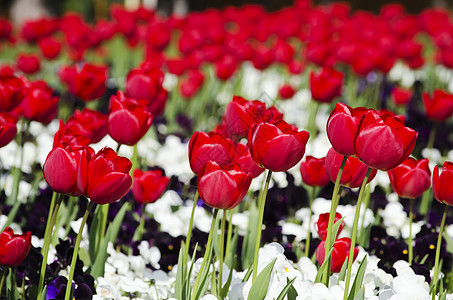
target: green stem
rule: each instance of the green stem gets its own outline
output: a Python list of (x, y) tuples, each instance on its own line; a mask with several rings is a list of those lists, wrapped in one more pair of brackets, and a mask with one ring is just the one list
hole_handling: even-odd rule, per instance
[(197, 204), (198, 198), (199, 197), (198, 190), (195, 195), (192, 210), (191, 215), (188, 232), (186, 238), (185, 247), (184, 251), (185, 250), (183, 258), (183, 263), (185, 267), (187, 263), (187, 258), (190, 246), (191, 234), (192, 232), (194, 215)]
[(119, 142), (116, 149), (116, 153), (118, 153), (120, 149), (122, 144), (120, 143)]
[(267, 194), (268, 187), (272, 176), (272, 171), (268, 170), (264, 188), (258, 200), (259, 212), (259, 216), (255, 246), (254, 252), (253, 271), (252, 282), (254, 281), (257, 275), (258, 259), (259, 250), (260, 246), (262, 229), (263, 219), (264, 214), (265, 202)]
[[(48, 218), (45, 232), (43, 248), (42, 249), (42, 254), (43, 256), (41, 268), (38, 289), (38, 294), (37, 299), (41, 299), (41, 295), (43, 291), (47, 262), (48, 255), (53, 229), (59, 210), (62, 201), (64, 196), (60, 194), (56, 203), (55, 202), (56, 197), (52, 196), (51, 208), (49, 212), (49, 218)], [(54, 192), (54, 195), (58, 194)], [(56, 207), (52, 207), (53, 205)]]
[(377, 76), (376, 82), (374, 86), (373, 101), (374, 102), (372, 107), (373, 107), (377, 110), (379, 110), (381, 105), (380, 104), (379, 100), (379, 96), (381, 81), (381, 76), (379, 73)]
[[(57, 193), (54, 191), (52, 195), (49, 211), (48, 217), (46, 222), (46, 226), (44, 236), (45, 238), (48, 234), (48, 231), (51, 230), (53, 229), (53, 225), (52, 224), (52, 229), (50, 227), (50, 225), (54, 210), (55, 206)], [(44, 244), (43, 247), (41, 250), (41, 254), (44, 254)]]
[(211, 226), (206, 247), (206, 250), (203, 259), (202, 264), (198, 273), (196, 279), (192, 293), (191, 300), (195, 300), (196, 296), (202, 275), (204, 269), (207, 263), (208, 257), (209, 257), (212, 250), (212, 242), (213, 234), (215, 230), (215, 225), (218, 212), (218, 209), (215, 209), (214, 212)]
[(439, 270), (439, 264), (441, 245), (442, 237), (445, 225), (446, 218), (449, 206), (445, 204), (445, 207), (440, 227), (440, 231), (439, 231), (436, 249), (435, 261), (434, 274), (432, 281), (433, 286), (432, 289), (432, 299), (434, 300), (435, 298), (436, 293), (438, 276)]
[(3, 266), (4, 269), (3, 270), (1, 274), (0, 289), (0, 297), (2, 294), (2, 292), (5, 280), (8, 274), (9, 269), (7, 267)]
[(365, 207), (365, 208), (362, 219), (361, 218), (361, 223), (359, 237), (359, 244), (364, 247), (366, 240), (365, 242), (364, 231), (364, 225), (366, 212), (369, 206), (370, 200), (370, 185), (367, 185), (366, 188), (366, 192), (364, 201)]
[(307, 237), (305, 247), (305, 257), (309, 257), (310, 240), (311, 236), (311, 231), (310, 229), (312, 217), (312, 206), (316, 193), (316, 188), (317, 187), (313, 186), (311, 196), (309, 202), (309, 219), (308, 224)]
[(360, 212), (363, 196), (368, 180), (373, 169), (369, 166), (366, 175), (362, 183), (359, 194), (357, 203), (352, 232), (351, 242), (350, 249), (348, 256), (347, 274), (346, 279), (343, 299), (345, 300), (348, 299), (348, 295), (351, 276), (352, 269), (352, 265), (354, 258), (354, 253), (355, 245), (357, 234), (358, 221), (360, 214)]
[(136, 230), (133, 237), (133, 241), (140, 241), (142, 238), (144, 228), (145, 218), (145, 205), (147, 204), (143, 204), (141, 211), (140, 220), (139, 225)]
[[(227, 258), (229, 257), (231, 240), (232, 236), (233, 226), (232, 221), (232, 217), (234, 213), (234, 209), (236, 209), (234, 208), (230, 210), (229, 211), (229, 217), (228, 226), (227, 237), (226, 246), (225, 257)], [(230, 268), (233, 266), (229, 265)], [(228, 265), (228, 262), (227, 263)]]
[[(434, 145), (435, 139), (436, 134), (437, 130), (438, 123), (436, 121), (431, 128), (428, 140), (427, 147), (430, 150), (432, 150)], [(430, 158), (431, 160), (431, 157)]]
[(309, 114), (307, 128), (310, 133), (311, 139), (312, 140), (316, 138), (317, 131), (316, 118), (319, 108), (319, 102), (312, 100), (310, 103), (310, 112)]
[(413, 256), (412, 234), (412, 225), (414, 216), (413, 211), (413, 204), (414, 200), (412, 197), (410, 200), (409, 223), (410, 222), (409, 226), (409, 230), (408, 249), (408, 262), (410, 265), (412, 264)]
[(83, 217), (82, 222), (80, 226), (79, 231), (77, 235), (76, 241), (71, 262), (70, 271), (67, 284), (65, 296), (65, 300), (69, 300), (72, 294), (72, 282), (74, 274), (78, 253), (79, 248), (82, 236), (83, 229), (90, 213), (90, 212), (95, 204), (95, 202), (90, 201)]
[(219, 276), (219, 287), (218, 291), (220, 292), (222, 288), (222, 281), (223, 269), (224, 253), (225, 231), (226, 215), (227, 211), (224, 209), (221, 223), (221, 227), (220, 246), (220, 257)]
[[(325, 242), (325, 253), (329, 253), (331, 248), (330, 242), (332, 233), (331, 233), (334, 222), (336, 211), (340, 197), (340, 183), (343, 171), (348, 157), (344, 156), (339, 170), (336, 179), (332, 197), (331, 207), (329, 215), (329, 218), (327, 230), (327, 234)], [(324, 283), (327, 287), (329, 284), (330, 272), (330, 268), (325, 268), (323, 277), (324, 279)], [(326, 257), (327, 259), (327, 254)]]

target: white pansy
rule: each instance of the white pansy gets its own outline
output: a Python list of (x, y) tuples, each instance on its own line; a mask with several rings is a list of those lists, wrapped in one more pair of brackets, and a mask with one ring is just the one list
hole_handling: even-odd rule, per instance
[(161, 257), (161, 255), (160, 250), (156, 247), (154, 246), (150, 247), (148, 241), (141, 241), (140, 246), (139, 244), (138, 249), (145, 262), (151, 264), (154, 268), (158, 269), (160, 268), (159, 263), (158, 263)]
[(387, 234), (394, 236), (399, 236), (403, 226), (407, 221), (407, 216), (406, 212), (404, 212), (402, 204), (398, 202), (389, 202), (384, 209), (379, 212), (383, 220), (383, 222), (386, 228)]

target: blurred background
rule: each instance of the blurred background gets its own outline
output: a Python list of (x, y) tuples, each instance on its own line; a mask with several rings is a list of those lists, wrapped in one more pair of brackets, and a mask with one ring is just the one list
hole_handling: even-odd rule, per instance
[[(222, 8), (228, 6), (240, 6), (246, 4), (260, 4), (270, 11), (277, 10), (285, 6), (293, 5), (294, 0), (184, 0), (0, 0), (0, 16), (7, 18), (18, 24), (22, 23), (24, 20), (37, 18), (44, 15), (57, 16), (61, 16), (68, 11), (74, 11), (83, 14), (87, 20), (92, 20), (97, 17), (106, 17), (108, 14), (108, 7), (114, 3), (121, 3), (131, 8), (135, 8), (141, 4), (148, 8), (156, 8), (161, 14), (168, 15), (172, 13), (183, 15), (190, 11), (200, 11), (209, 8)], [(446, 8), (450, 10), (453, 8), (453, 0), (397, 0), (399, 1), (379, 0), (368, 1), (360, 0), (347, 0), (353, 10), (368, 10), (377, 13), (382, 5), (396, 2), (404, 5), (407, 12), (415, 14), (428, 7), (439, 7)], [(327, 4), (333, 1), (319, 0), (313, 0), (313, 4)]]

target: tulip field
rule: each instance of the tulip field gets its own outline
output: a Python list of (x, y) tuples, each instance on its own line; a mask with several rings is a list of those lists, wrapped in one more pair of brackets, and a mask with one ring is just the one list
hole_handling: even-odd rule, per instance
[(71, 11), (60, 17), (41, 17), (16, 26), (9, 20), (0, 18), (0, 226), (0, 299), (133, 299), (364, 300), (453, 299), (453, 186), (453, 18), (449, 10), (435, 7), (410, 15), (400, 4), (387, 4), (377, 13), (351, 9), (344, 1), (316, 6), (308, 0), (296, 0), (292, 6), (271, 12), (256, 4), (166, 16), (145, 7), (130, 9), (114, 3), (107, 18), (90, 21)]

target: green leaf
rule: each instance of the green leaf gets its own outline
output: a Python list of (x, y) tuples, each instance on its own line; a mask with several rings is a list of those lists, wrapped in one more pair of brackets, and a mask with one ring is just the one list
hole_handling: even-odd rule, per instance
[(316, 277), (314, 282), (317, 283), (321, 282), (321, 281), (325, 268), (328, 267), (330, 268), (330, 262), (333, 249), (332, 247), (328, 254), (326, 259), (325, 259), (323, 263), (318, 270)]
[(252, 285), (247, 298), (249, 300), (263, 300), (265, 297), (267, 293), (269, 285), (270, 279), (274, 265), (276, 261), (276, 257), (272, 262), (267, 265), (258, 275)]
[[(209, 270), (210, 268), (208, 263), (207, 265), (203, 270), (201, 277), (200, 285), (197, 291), (194, 292), (196, 292), (194, 300), (195, 299), (200, 299), (201, 295), (203, 295), (207, 289), (208, 285), (208, 281), (207, 280), (209, 274)], [(207, 259), (208, 262), (210, 262), (212, 258), (212, 251), (209, 251)]]
[(4, 231), (6, 227), (10, 226), (11, 224), (14, 220), (17, 214), (20, 207), (21, 203), (20, 201), (16, 201), (13, 206), (8, 215), (7, 221), (3, 227), (2, 231)]
[(342, 224), (345, 217), (340, 218), (338, 221), (334, 223), (332, 229), (332, 233), (330, 237), (330, 245), (332, 249), (334, 244), (334, 243), (336, 239), (338, 232), (339, 229), (341, 225)]
[(343, 264), (339, 274), (338, 281), (345, 281), (345, 277), (347, 268), (348, 259), (345, 259), (344, 263)]
[(47, 292), (47, 286), (44, 286), (41, 296), (40, 300), (46, 300)]
[(286, 296), (293, 284), (296, 278), (295, 276), (291, 281), (289, 281), (285, 287), (283, 289), (277, 298), (277, 300), (283, 300), (285, 296)]
[(190, 280), (193, 269), (194, 264), (195, 264), (197, 248), (198, 247), (198, 243), (196, 243), (194, 249), (194, 251), (192, 257), (191, 264), (184, 281), (183, 290), (184, 291), (182, 300), (185, 300), (190, 299), (191, 295), (191, 289)]
[(243, 243), (242, 250), (243, 255), (242, 256), (242, 269), (245, 266), (249, 266), (253, 264), (254, 250), (255, 248), (256, 238), (258, 231), (256, 224), (258, 224), (259, 212), (255, 201), (251, 201), (251, 204), (249, 208), (249, 221)]
[(232, 266), (237, 264), (236, 263), (234, 259), (236, 255), (237, 249), (238, 239), (239, 235), (237, 230), (234, 230), (234, 233), (229, 246), (229, 248), (231, 249), (227, 250), (228, 255), (226, 256), (224, 261), (227, 266), (231, 269), (234, 267)]
[[(291, 285), (288, 291), (287, 296), (287, 300), (296, 300), (296, 299), (298, 295), (297, 291), (296, 290), (293, 285)], [(289, 282), (289, 279), (287, 279), (287, 282)]]
[(95, 210), (89, 231), (89, 251), (90, 259), (93, 263), (94, 262), (96, 258), (96, 254), (98, 253), (100, 245), (99, 244), (100, 238), (99, 234), (100, 230), (99, 231), (99, 226), (101, 226), (101, 214), (102, 210), (101, 205), (98, 205)]
[(357, 292), (357, 293), (354, 298), (353, 300), (364, 300), (364, 295), (365, 291), (363, 285)]
[[(233, 271), (235, 267), (235, 263), (233, 261), (234, 265), (230, 269), (229, 275), (227, 281), (223, 287), (221, 289), (219, 293), (220, 298), (223, 299), (227, 296), (232, 279)], [(221, 278), (220, 280), (222, 280)]]
[(213, 270), (211, 274), (211, 292), (216, 298), (217, 296), (217, 284), (215, 266), (214, 264), (215, 258), (212, 262), (212, 266)]
[(182, 296), (183, 286), (186, 276), (186, 267), (183, 263), (183, 255), (185, 247), (184, 242), (181, 242), (181, 245), (178, 258), (178, 267), (176, 276), (175, 287), (175, 292), (174, 296), (178, 299), (182, 299)]
[(250, 277), (253, 271), (253, 262), (252, 265), (251, 264), (249, 268), (248, 268), (246, 273), (242, 281), (243, 282), (249, 281), (248, 280)]
[(130, 209), (130, 203), (125, 203), (117, 214), (114, 219), (109, 226), (103, 241), (99, 249), (94, 262), (90, 271), (90, 274), (95, 278), (105, 275), (104, 274), (105, 263), (107, 259), (107, 250), (108, 242), (113, 242), (115, 241), (125, 215), (126, 211)]
[(367, 263), (367, 256), (366, 254), (364, 258), (361, 262), (356, 275), (355, 278), (354, 282), (351, 288), (350, 293), (348, 297), (348, 300), (355, 300), (357, 296), (362, 288), (362, 285), (366, 267)]

